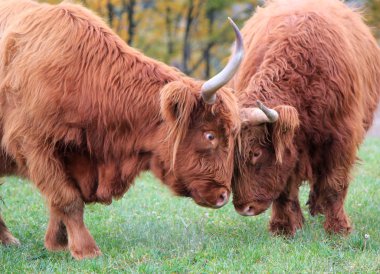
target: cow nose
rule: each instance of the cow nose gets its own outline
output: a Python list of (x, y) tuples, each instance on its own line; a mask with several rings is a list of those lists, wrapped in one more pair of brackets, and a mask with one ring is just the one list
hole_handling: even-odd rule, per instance
[(237, 210), (240, 215), (245, 216), (254, 216), (255, 214), (253, 206), (249, 205), (242, 208), (244, 209), (241, 210)]
[(223, 206), (227, 203), (229, 199), (227, 191), (223, 191), (219, 196), (217, 200), (217, 202), (215, 206), (218, 208), (222, 207)]

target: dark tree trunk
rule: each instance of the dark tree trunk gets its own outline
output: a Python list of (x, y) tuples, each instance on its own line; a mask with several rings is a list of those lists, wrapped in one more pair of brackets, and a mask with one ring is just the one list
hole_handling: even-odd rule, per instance
[[(208, 42), (203, 54), (205, 63), (205, 78), (208, 79), (210, 78), (211, 74), (211, 50), (215, 43), (214, 42), (211, 38)], [(211, 10), (207, 12), (208, 24), (208, 37), (212, 38), (213, 36), (213, 28), (215, 20), (215, 10)]]
[(123, 8), (123, 12), (126, 12), (127, 14), (127, 28), (128, 36), (127, 43), (130, 45), (132, 45), (135, 34), (135, 30), (136, 26), (135, 16), (136, 0), (129, 0), (127, 4), (127, 1), (125, 0), (122, 1)]
[(127, 43), (130, 45), (132, 45), (134, 36), (135, 34), (136, 23), (134, 19), (136, 2), (135, 0), (130, 0), (130, 4), (128, 10), (128, 23), (129, 21), (128, 30), (128, 39)]
[(167, 52), (166, 61), (167, 63), (174, 52), (174, 45), (172, 27), (172, 21), (173, 23), (172, 16), (172, 11), (170, 7), (166, 7), (166, 14), (165, 21), (167, 37)]
[(191, 57), (191, 53), (190, 38), (190, 32), (192, 23), (194, 19), (193, 16), (194, 4), (193, 0), (189, 0), (189, 4), (186, 16), (186, 21), (184, 37), (183, 44), (183, 52), (182, 69), (185, 74), (189, 74), (189, 70), (188, 63)]
[(108, 20), (109, 26), (111, 27), (113, 26), (114, 14), (114, 7), (112, 3), (108, 0), (107, 3)]

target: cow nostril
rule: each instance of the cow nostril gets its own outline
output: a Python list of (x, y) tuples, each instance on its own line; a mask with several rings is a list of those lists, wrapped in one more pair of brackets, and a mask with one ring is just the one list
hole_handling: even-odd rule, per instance
[(227, 193), (225, 191), (220, 195), (220, 199), (223, 201), (225, 201), (227, 197)]
[(253, 216), (255, 215), (254, 208), (254, 207), (250, 205), (245, 207), (241, 210), (237, 210), (239, 214), (243, 215), (244, 216)]
[(220, 207), (226, 204), (228, 200), (228, 196), (227, 191), (223, 191), (220, 195), (218, 199), (217, 200), (216, 206), (219, 207)]

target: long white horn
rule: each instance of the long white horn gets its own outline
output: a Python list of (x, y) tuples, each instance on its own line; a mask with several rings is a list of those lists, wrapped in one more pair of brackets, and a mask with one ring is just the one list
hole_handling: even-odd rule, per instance
[(207, 103), (211, 104), (215, 103), (216, 99), (216, 92), (230, 80), (231, 80), (234, 75), (237, 71), (242, 61), (244, 54), (243, 40), (239, 29), (234, 22), (229, 16), (228, 18), (234, 30), (236, 38), (235, 43), (235, 50), (233, 55), (230, 59), (228, 63), (223, 70), (212, 78), (207, 81), (202, 85), (201, 92), (203, 100)]

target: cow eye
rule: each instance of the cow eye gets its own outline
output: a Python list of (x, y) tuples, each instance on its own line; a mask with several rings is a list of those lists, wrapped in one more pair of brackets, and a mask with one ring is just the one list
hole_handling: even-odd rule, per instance
[(256, 151), (253, 153), (253, 157), (258, 158), (261, 156), (261, 151)]
[(205, 138), (209, 141), (213, 141), (215, 139), (215, 135), (214, 134), (210, 132), (205, 132), (207, 133), (204, 133)]
[(262, 153), (261, 149), (257, 149), (253, 151), (252, 160), (252, 164), (256, 164), (256, 163), (262, 154)]

